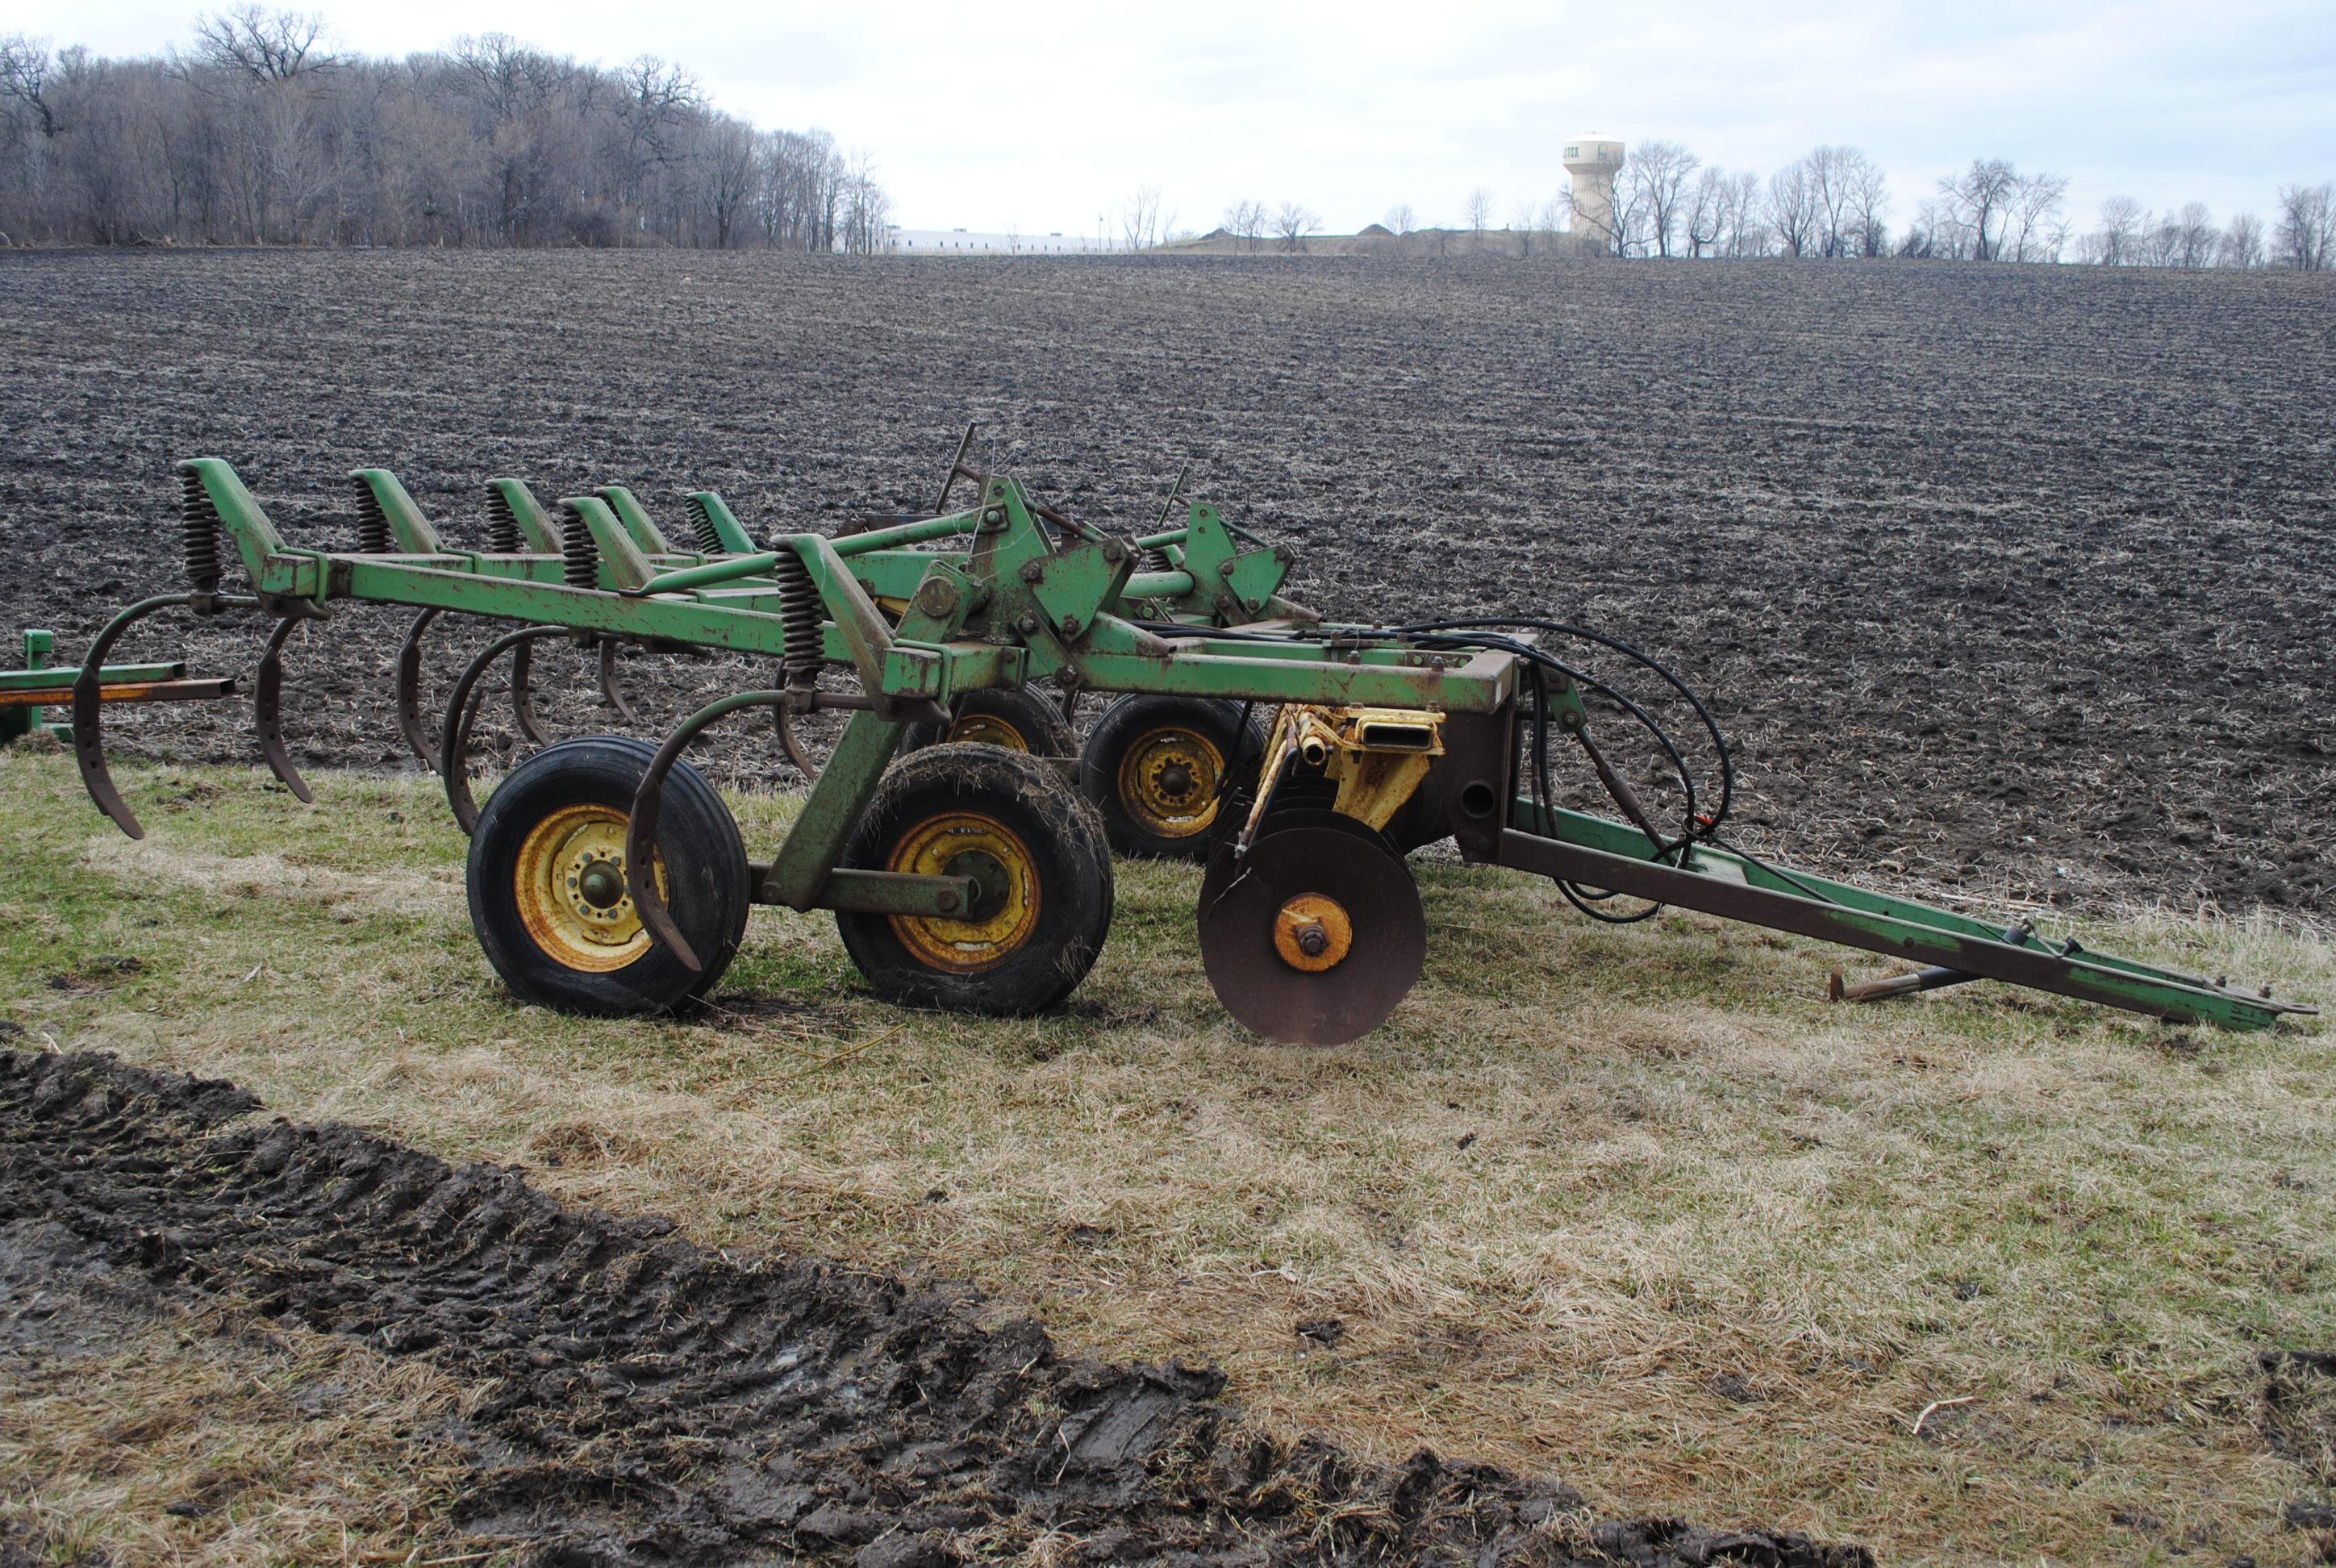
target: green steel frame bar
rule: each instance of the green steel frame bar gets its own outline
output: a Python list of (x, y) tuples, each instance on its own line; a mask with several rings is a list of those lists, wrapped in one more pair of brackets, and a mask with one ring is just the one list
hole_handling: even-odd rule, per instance
[(2282, 1015), (2312, 1013), (2307, 1006), (2244, 994), (2193, 975), (2082, 950), (2007, 942), (2000, 928), (1945, 910), (1796, 871), (1781, 872), (1731, 852), (1698, 845), (1682, 866), (1658, 862), (1645, 836), (1633, 828), (1583, 813), (1538, 808), (1531, 799), (1519, 799), (1498, 842), (1497, 863), (1593, 888), (1607, 890), (1990, 979), (2184, 1022), (2205, 1022), (2235, 1028), (2268, 1027)]

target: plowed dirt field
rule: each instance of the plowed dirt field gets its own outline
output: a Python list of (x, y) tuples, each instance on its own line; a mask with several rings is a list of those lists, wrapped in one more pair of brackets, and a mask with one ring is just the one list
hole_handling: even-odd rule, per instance
[[(0, 254), (0, 622), (54, 626), (70, 656), (115, 605), (178, 582), (170, 461), (203, 453), (232, 459), (296, 544), (349, 544), (348, 469), (392, 467), (459, 542), (480, 541), (482, 482), (516, 473), (547, 497), (622, 481), (667, 513), (686, 488), (720, 488), (758, 531), (930, 504), (959, 428), (984, 421), (984, 455), (1084, 514), (1133, 528), (1190, 460), (1196, 491), (1303, 552), (1293, 592), (1338, 617), (1552, 614), (1630, 637), (1709, 694), (1736, 742), (1747, 792), (1736, 823), (1749, 840), (1828, 867), (2086, 907), (2163, 900), (2325, 912), (2336, 873), (2336, 382), (2326, 375), (2336, 299), (2325, 278), (1918, 265), (1431, 264), (1280, 258), (848, 264), (743, 255)], [(336, 641), (295, 641), (293, 731), (308, 764), (404, 765), (386, 705), (400, 617), (353, 610)], [(197, 707), (137, 715), (114, 726), (127, 746), (198, 760), (248, 755), (243, 711)], [(653, 725), (737, 673), (640, 659), (626, 676)], [(200, 673), (228, 673), (255, 657), (261, 628), (179, 630), (165, 623), (147, 647), (184, 646)], [(613, 727), (579, 677), (563, 726)], [(773, 771), (768, 747), (731, 743), (731, 775)]]

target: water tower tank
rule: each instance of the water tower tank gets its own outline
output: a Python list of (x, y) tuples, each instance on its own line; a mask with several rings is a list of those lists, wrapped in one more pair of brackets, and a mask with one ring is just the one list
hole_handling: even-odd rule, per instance
[(1571, 177), (1575, 231), (1603, 234), (1611, 229), (1614, 182), (1625, 157), (1625, 143), (1597, 132), (1571, 139), (1564, 146), (1563, 164)]

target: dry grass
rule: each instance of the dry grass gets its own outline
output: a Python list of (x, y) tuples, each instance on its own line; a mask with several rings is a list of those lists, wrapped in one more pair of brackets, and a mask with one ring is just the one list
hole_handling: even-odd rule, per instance
[(214, 1304), (199, 1310), (117, 1310), (79, 1299), (68, 1310), (102, 1318), (108, 1345), (93, 1353), (42, 1354), (21, 1345), (0, 1356), (0, 1519), (59, 1568), (83, 1564), (366, 1564), (452, 1558), (483, 1565), (506, 1554), (451, 1531), (443, 1520), (465, 1466), (460, 1453), (433, 1431), (462, 1407), (462, 1391), (424, 1361), (393, 1362), (367, 1347)]
[[(2323, 1484), (2263, 1442), (2257, 1348), (2336, 1346), (2328, 1206), (2336, 1174), (2336, 1051), (2319, 1025), (2252, 1037), (2183, 1030), (1989, 987), (1856, 1011), (1820, 1000), (1835, 950), (1689, 916), (1624, 932), (1585, 926), (1542, 884), (1451, 865), (1423, 869), (1432, 933), (1427, 979), (1381, 1035), (1334, 1053), (1264, 1048), (1231, 1028), (1209, 996), (1190, 937), (1190, 871), (1124, 864), (1112, 946), (1064, 1014), (1013, 1023), (899, 1012), (865, 997), (824, 918), (762, 911), (713, 1017), (671, 1026), (584, 1022), (512, 1007), (476, 954), (461, 902), (459, 838), (420, 784), (331, 776), (312, 812), (242, 774), (123, 770), (153, 837), (125, 849), (79, 797), (69, 763), (0, 756), (0, 813), (19, 850), (0, 1007), (29, 1037), (236, 1078), (290, 1115), (351, 1119), (449, 1154), (517, 1162), (574, 1200), (670, 1213), (702, 1241), (970, 1277), (1107, 1354), (1216, 1359), (1253, 1419), (1397, 1457), (1416, 1446), (1556, 1472), (1612, 1510), (1775, 1524), (1874, 1543), (1893, 1561), (2150, 1560), (2182, 1550), (2292, 1557), (2282, 1507)], [(2150, 916), (2088, 930), (2088, 940), (2336, 999), (2336, 959), (2322, 939), (2274, 925)], [(738, 800), (750, 842), (768, 842), (784, 802)], [(1344, 1327), (1329, 1345), (1293, 1326), (1329, 1318)]]

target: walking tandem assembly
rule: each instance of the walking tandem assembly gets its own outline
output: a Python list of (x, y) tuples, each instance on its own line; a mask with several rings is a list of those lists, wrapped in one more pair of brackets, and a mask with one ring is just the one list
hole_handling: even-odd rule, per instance
[[(1123, 538), (1043, 504), (1016, 479), (968, 467), (962, 443), (931, 515), (880, 520), (854, 533), (784, 533), (761, 549), (715, 492), (688, 496), (689, 542), (677, 546), (621, 486), (542, 504), (516, 479), (489, 485), (486, 550), (452, 547), (390, 472), (355, 473), (361, 548), (332, 553), (289, 546), (227, 462), (204, 457), (179, 463), (189, 589), (127, 608), (102, 631), (72, 686), (73, 749), (92, 800), (133, 838), (141, 831), (107, 770), (100, 733), (108, 657), (135, 623), (165, 608), (275, 617), (257, 677), (258, 733), (270, 766), (305, 801), (281, 729), (282, 657), (288, 631), (355, 602), (417, 611), (398, 658), (397, 718), (472, 837), (466, 884), (474, 929), (491, 963), (521, 998), (568, 1011), (617, 1014), (667, 1010), (707, 992), (737, 952), (752, 904), (832, 911), (850, 955), (879, 995), (912, 1005), (1003, 1015), (1043, 1010), (1076, 987), (1103, 948), (1113, 915), (1113, 852), (1204, 861), (1196, 923), (1206, 973), (1231, 1016), (1267, 1039), (1319, 1046), (1353, 1041), (1384, 1023), (1421, 973), (1427, 930), (1406, 853), (1448, 837), (1465, 859), (1551, 878), (1585, 915), (1627, 923), (1669, 904), (1861, 949), (1920, 967), (1835, 995), (1864, 1000), (1986, 978), (2177, 1020), (2256, 1028), (2311, 1008), (1910, 901), (1770, 864), (1723, 841), (1734, 782), (1724, 738), (1700, 699), (1660, 663), (1599, 632), (1539, 620), (1443, 620), (1385, 626), (1331, 625), (1280, 594), (1294, 557), (1173, 492), (1153, 532)], [(774, 685), (722, 696), (662, 740), (597, 735), (542, 746), (476, 803), (466, 754), (492, 668), (504, 659), (517, 727), (540, 746), (527, 663), (545, 638), (596, 649), (610, 703), (630, 716), (613, 676), (618, 647), (730, 653), (772, 662)], [(724, 801), (681, 754), (710, 725), (759, 708), (812, 787), (771, 859), (753, 860)], [(434, 725), (420, 706), (423, 636), (446, 615), (511, 623), (463, 672)], [(1577, 647), (1640, 666), (1695, 716), (1718, 769), (1715, 789), (1648, 708), (1591, 673)], [(1664, 762), (1660, 816), (1592, 734), (1616, 720), (1643, 727)], [(1619, 816), (1565, 809), (1554, 786), (1557, 754), (1576, 755)], [(850, 715), (823, 764), (809, 756), (800, 721), (824, 709)], [(1066, 721), (1090, 694), (1112, 698), (1080, 744)], [(223, 538), (250, 579), (249, 593), (222, 592)]]

